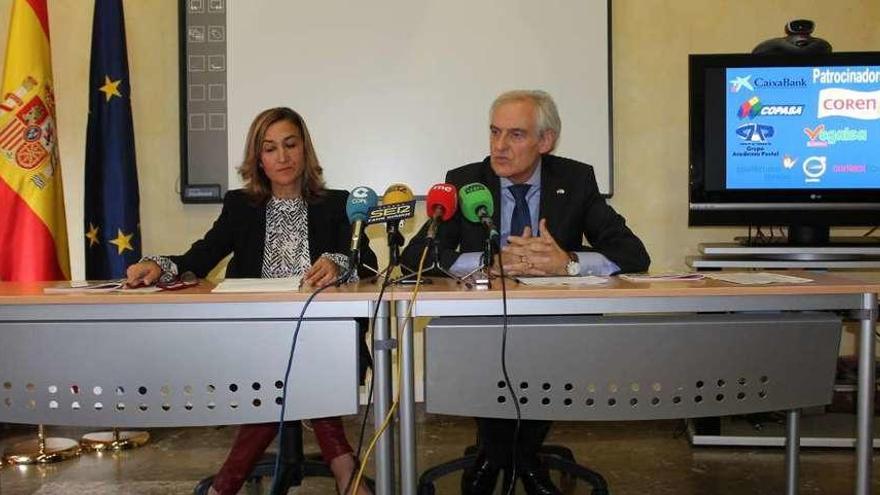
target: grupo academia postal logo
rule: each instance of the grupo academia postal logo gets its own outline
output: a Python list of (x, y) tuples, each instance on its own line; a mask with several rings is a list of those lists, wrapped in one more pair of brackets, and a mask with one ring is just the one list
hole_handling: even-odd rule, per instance
[(746, 142), (740, 144), (769, 144), (768, 139), (774, 136), (775, 131), (773, 126), (763, 124), (751, 123), (747, 123), (740, 126), (735, 130), (735, 134), (741, 139)]

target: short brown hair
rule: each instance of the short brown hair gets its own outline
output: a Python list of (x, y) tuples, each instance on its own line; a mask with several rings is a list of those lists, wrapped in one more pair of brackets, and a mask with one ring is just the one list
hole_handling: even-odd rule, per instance
[(244, 182), (244, 189), (254, 202), (259, 204), (266, 201), (272, 194), (270, 181), (260, 166), (260, 158), (263, 142), (267, 129), (272, 125), (280, 121), (287, 121), (296, 126), (302, 135), (304, 159), (304, 166), (301, 195), (308, 204), (323, 196), (325, 186), (321, 168), (307, 127), (303, 118), (295, 111), (286, 107), (278, 107), (265, 110), (256, 116), (251, 124), (247, 135), (243, 162), (238, 170)]

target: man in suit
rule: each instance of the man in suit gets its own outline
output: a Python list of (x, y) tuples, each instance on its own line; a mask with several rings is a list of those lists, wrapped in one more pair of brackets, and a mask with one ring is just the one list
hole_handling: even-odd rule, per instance
[[(592, 166), (551, 154), (560, 136), (561, 123), (554, 100), (546, 92), (517, 90), (501, 94), (491, 106), (490, 156), (479, 162), (466, 165), (448, 172), (445, 180), (458, 188), (473, 182), (483, 183), (491, 192), (495, 203), (494, 224), (500, 226), (500, 251), (489, 270), (497, 274), (499, 270), (499, 257), (506, 275), (610, 275), (621, 272), (646, 271), (649, 264), (649, 257), (642, 243), (625, 224), (625, 220), (609, 206), (599, 192)], [(476, 462), (462, 476), (462, 494), (479, 495), (492, 493), (501, 468), (516, 463), (518, 476), (529, 494), (559, 494), (537, 454), (550, 428), (551, 422), (523, 420), (515, 440), (515, 420), (477, 418), (479, 448)], [(440, 264), (454, 274), (463, 275), (479, 267), (487, 233), (483, 225), (469, 222), (458, 211), (453, 218), (439, 227), (436, 242)], [(415, 267), (426, 241), (424, 228), (404, 250), (403, 259), (408, 266)], [(514, 440), (516, 456), (513, 460)], [(584, 245), (584, 236), (590, 245)]]

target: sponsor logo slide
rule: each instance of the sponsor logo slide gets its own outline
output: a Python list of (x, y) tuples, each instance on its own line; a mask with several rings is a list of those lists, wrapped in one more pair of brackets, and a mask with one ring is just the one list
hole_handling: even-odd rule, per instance
[(847, 117), (862, 120), (875, 120), (880, 119), (880, 90), (867, 92), (838, 88), (827, 88), (819, 90), (818, 101), (818, 118), (834, 116)]

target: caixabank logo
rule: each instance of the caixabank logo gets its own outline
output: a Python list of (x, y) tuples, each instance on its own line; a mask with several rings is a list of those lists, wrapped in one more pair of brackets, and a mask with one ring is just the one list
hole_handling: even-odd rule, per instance
[(741, 104), (737, 114), (740, 119), (753, 119), (758, 116), (771, 117), (780, 117), (799, 116), (803, 115), (804, 109), (804, 105), (796, 104), (763, 104), (758, 96), (753, 96)]

